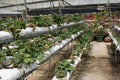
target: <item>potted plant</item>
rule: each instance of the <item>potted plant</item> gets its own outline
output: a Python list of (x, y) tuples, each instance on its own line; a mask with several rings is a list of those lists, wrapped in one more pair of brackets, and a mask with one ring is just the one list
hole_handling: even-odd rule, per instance
[(95, 40), (100, 42), (103, 41), (104, 37), (104, 30), (102, 25), (98, 26), (94, 31), (95, 35)]

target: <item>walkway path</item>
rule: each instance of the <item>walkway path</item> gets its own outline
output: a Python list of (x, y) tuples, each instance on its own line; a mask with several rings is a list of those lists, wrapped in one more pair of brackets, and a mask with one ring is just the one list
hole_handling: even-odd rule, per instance
[(111, 60), (107, 46), (107, 44), (103, 42), (92, 42), (92, 49), (90, 55), (89, 53), (90, 57), (88, 58), (84, 58), (80, 64), (79, 64), (77, 69), (76, 70), (73, 74), (71, 78), (71, 80), (120, 80), (120, 65), (116, 64), (115, 65), (115, 66), (111, 63), (110, 58)]

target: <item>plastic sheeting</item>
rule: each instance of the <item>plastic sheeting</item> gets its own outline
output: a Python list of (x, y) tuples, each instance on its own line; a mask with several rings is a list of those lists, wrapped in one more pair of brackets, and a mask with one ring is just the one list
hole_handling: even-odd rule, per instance
[(2, 9), (0, 10), (0, 14), (8, 14), (6, 15), (11, 14), (22, 14), (22, 12), (15, 12)]
[[(114, 3), (120, 3), (120, 0), (63, 0), (70, 4), (74, 6), (79, 5), (87, 5), (100, 4)], [(45, 8), (49, 8), (50, 6), (50, 2), (48, 2), (50, 1), (41, 3), (37, 2), (39, 3), (27, 4), (27, 6), (31, 9), (36, 9)], [(18, 10), (24, 10), (24, 7), (23, 6), (18, 8), (15, 8), (18, 6), (16, 5), (17, 6), (6, 7), (6, 9), (11, 10), (15, 10), (13, 11)], [(54, 7), (59, 7), (59, 2), (60, 2), (61, 5), (64, 6), (62, 2), (62, 1), (58, 1), (60, 0), (56, 1), (53, 1)], [(65, 6), (71, 6), (67, 4), (65, 3), (64, 2)], [(33, 1), (34, 1), (35, 0), (33, 0)], [(18, 2), (19, 2), (19, 1), (18, 0)], [(36, 5), (37, 5), (37, 6), (36, 7)]]
[(46, 33), (44, 32), (49, 32), (49, 28), (47, 27), (36, 27), (34, 31), (33, 28), (31, 28), (27, 27), (26, 29), (22, 29), (20, 33), (20, 37), (27, 38), (31, 37), (38, 36), (41, 34)]
[(0, 31), (0, 42), (5, 40), (9, 40), (13, 39), (12, 33), (7, 32), (3, 31)]

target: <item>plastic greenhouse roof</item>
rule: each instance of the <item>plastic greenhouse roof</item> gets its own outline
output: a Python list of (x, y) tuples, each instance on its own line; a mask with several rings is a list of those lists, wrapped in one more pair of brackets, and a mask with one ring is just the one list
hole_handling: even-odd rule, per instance
[(0, 14), (22, 14), (22, 12), (14, 12), (7, 10), (1, 9), (0, 12)]

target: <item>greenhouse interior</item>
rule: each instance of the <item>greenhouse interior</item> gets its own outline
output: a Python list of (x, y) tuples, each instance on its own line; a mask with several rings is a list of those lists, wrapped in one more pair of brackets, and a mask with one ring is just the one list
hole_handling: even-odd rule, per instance
[(0, 80), (120, 80), (120, 0), (0, 0)]

